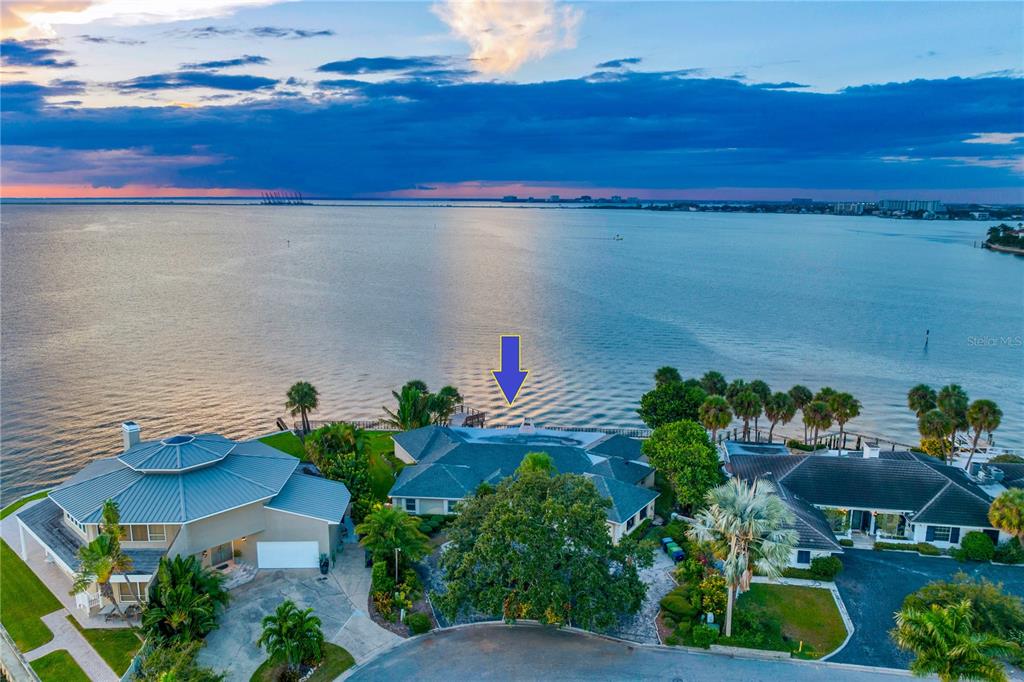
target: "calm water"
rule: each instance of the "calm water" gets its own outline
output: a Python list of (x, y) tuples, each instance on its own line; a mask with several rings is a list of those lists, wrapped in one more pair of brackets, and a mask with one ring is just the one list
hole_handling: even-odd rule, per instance
[[(87, 460), (118, 451), (120, 421), (135, 418), (149, 438), (187, 430), (215, 430), (234, 437), (271, 431), (290, 383), (307, 378), (321, 390), (320, 417), (377, 417), (393, 389), (411, 378), (458, 385), (470, 403), (501, 422), (528, 416), (547, 424), (636, 425), (635, 406), (656, 367), (672, 363), (688, 376), (716, 368), (730, 377), (761, 378), (782, 390), (799, 381), (815, 388), (825, 384), (853, 392), (866, 406), (851, 428), (911, 440), (916, 430), (903, 398), (911, 384), (960, 382), (973, 397), (995, 398), (1006, 413), (996, 442), (1024, 445), (1024, 351), (998, 341), (1024, 333), (1024, 261), (972, 248), (987, 226), (981, 223), (912, 222), (864, 218), (476, 207), (380, 206), (267, 207), (248, 206), (6, 205), (2, 209), (2, 488), (4, 499), (65, 477)], [(523, 334), (524, 367), (533, 371), (514, 410), (506, 409), (488, 373), (497, 360), (499, 333)], [(971, 337), (994, 338), (983, 346)]]

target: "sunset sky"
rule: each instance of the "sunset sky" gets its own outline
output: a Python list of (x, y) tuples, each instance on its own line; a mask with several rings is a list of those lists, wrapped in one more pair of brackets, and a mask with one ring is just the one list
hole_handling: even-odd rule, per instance
[(1024, 202), (1024, 23), (1019, 3), (508, 3), (504, 2), (360, 3), (253, 0), (65, 0), (14, 2), (2, 5), (2, 197), (232, 196), (281, 189), (325, 197), (493, 197), (505, 194), (619, 194), (649, 198), (874, 199), (881, 197), (929, 197), (949, 201)]

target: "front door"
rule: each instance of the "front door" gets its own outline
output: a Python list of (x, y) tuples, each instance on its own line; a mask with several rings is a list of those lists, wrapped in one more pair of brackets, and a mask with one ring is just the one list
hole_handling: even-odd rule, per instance
[(230, 542), (214, 547), (211, 551), (211, 565), (216, 566), (229, 561), (232, 557), (232, 546)]

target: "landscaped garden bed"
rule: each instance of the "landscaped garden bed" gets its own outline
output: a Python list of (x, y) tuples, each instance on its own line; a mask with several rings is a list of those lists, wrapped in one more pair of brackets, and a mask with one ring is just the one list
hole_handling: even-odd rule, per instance
[[(345, 649), (334, 644), (325, 642), (322, 646), (324, 657), (323, 661), (315, 668), (304, 667), (300, 673), (306, 682), (329, 682), (335, 679), (355, 664), (353, 656)], [(263, 662), (250, 678), (250, 682), (274, 682), (280, 678), (287, 664), (278, 657), (273, 657)]]

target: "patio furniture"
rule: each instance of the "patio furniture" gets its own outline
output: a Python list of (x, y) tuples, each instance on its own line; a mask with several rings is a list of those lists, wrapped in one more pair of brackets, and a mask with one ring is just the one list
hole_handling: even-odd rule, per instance
[(129, 621), (140, 616), (142, 610), (140, 605), (136, 604), (132, 604), (126, 607), (124, 614), (125, 619)]
[(117, 610), (114, 604), (108, 603), (101, 608), (98, 613), (99, 616), (103, 616), (104, 621), (109, 621), (114, 618), (118, 616)]

